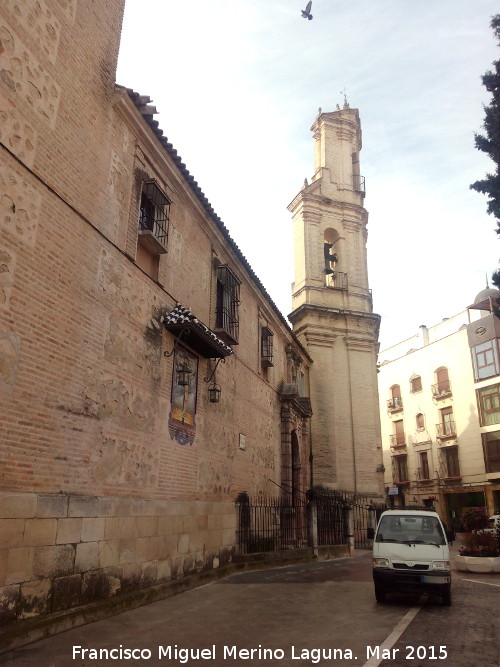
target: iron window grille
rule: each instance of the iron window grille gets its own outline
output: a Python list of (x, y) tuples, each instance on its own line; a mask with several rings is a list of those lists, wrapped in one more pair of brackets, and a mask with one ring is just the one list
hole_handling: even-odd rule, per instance
[(231, 344), (237, 344), (239, 336), (239, 315), (240, 293), (240, 282), (233, 272), (225, 264), (217, 267), (216, 317), (215, 330), (225, 341)]
[(139, 236), (143, 244), (152, 252), (156, 254), (162, 254), (166, 252), (168, 238), (169, 222), (169, 213), (171, 201), (158, 185), (156, 181), (153, 179), (144, 183), (142, 187), (139, 220)]
[(273, 334), (271, 330), (267, 327), (262, 327), (261, 332), (261, 362), (264, 367), (273, 367)]

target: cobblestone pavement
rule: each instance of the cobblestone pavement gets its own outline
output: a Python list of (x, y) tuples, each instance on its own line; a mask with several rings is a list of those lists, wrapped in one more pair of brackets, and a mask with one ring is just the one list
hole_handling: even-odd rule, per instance
[[(386, 667), (441, 665), (448, 667), (486, 667), (499, 664), (500, 626), (500, 575), (454, 574), (452, 607), (443, 607), (438, 599), (419, 599), (389, 596), (386, 604), (375, 603), (371, 573), (371, 552), (360, 552), (354, 557), (236, 574), (167, 599), (33, 643), (0, 656), (1, 667), (106, 667), (110, 665), (188, 665), (196, 667), (266, 665), (289, 667), (302, 667), (306, 665)], [(131, 658), (99, 655), (101, 649), (120, 651), (120, 647), (139, 651)]]

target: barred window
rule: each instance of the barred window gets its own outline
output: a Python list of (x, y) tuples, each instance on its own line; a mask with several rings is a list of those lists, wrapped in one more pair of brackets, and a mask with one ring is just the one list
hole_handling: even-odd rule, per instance
[(269, 367), (273, 366), (273, 333), (269, 328), (264, 326), (261, 330), (261, 362), (264, 367)]
[(142, 187), (139, 220), (139, 239), (142, 245), (154, 254), (163, 254), (167, 252), (167, 248), (169, 221), (169, 210), (171, 201), (160, 188), (155, 180), (151, 180), (144, 183)]
[(239, 335), (239, 315), (240, 293), (240, 282), (231, 270), (227, 266), (223, 265), (217, 267), (216, 321), (215, 329), (224, 340), (230, 344), (237, 344)]

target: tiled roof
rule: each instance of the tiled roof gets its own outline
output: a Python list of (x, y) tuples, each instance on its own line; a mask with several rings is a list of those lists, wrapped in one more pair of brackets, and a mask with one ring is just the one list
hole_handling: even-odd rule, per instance
[(127, 93), (154, 133), (166, 151), (177, 166), (203, 207), (225, 237), (229, 245), (234, 251), (258, 288), (263, 294), (270, 305), (286, 327), (291, 330), (290, 325), (272, 299), (237, 245), (230, 235), (228, 230), (213, 208), (197, 182), (191, 174), (175, 149), (165, 136), (157, 121), (153, 119), (153, 115), (158, 113), (156, 107), (151, 105), (152, 99), (148, 96), (141, 95), (129, 88), (125, 88)]
[(163, 324), (168, 331), (174, 333), (183, 334), (181, 339), (206, 358), (222, 358), (233, 354), (233, 350), (220, 339), (200, 320), (186, 307), (178, 302), (171, 312), (162, 318)]

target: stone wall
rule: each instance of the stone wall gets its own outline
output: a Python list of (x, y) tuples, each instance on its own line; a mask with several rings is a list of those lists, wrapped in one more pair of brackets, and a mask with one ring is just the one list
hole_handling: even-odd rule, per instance
[(236, 521), (235, 503), (214, 502), (160, 501), (68, 494), (0, 493), (0, 596), (0, 623), (6, 623), (66, 609), (175, 579), (204, 570), (216, 568), (229, 562), (234, 552)]

